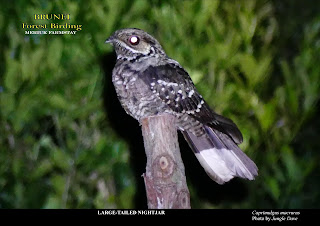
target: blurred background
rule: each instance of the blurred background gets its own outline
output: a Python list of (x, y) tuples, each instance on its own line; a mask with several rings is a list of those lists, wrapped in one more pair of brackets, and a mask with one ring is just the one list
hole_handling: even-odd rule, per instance
[[(139, 124), (125, 113), (119, 104), (111, 80), (111, 72), (116, 59), (111, 46), (103, 43), (116, 29), (130, 27), (141, 28), (157, 38), (169, 56), (178, 61), (188, 71), (199, 91), (213, 109), (236, 122), (244, 136), (244, 142), (240, 146), (256, 163), (259, 168), (259, 175), (255, 181), (235, 179), (222, 186), (215, 183), (207, 176), (182, 137), (179, 138), (193, 208), (320, 208), (320, 121), (319, 117), (320, 73), (320, 1), (276, 0), (225, 1), (213, 0), (168, 1), (126, 0), (101, 0), (44, 1), (5, 0), (0, 2), (0, 208), (147, 208), (145, 190), (142, 175), (145, 171), (146, 161)], [(25, 35), (24, 31), (38, 29), (22, 29), (22, 23), (33, 24), (49, 24), (53, 22), (61, 24), (82, 24), (82, 30), (73, 35)], [(70, 20), (56, 21), (48, 20), (36, 21), (33, 14), (70, 14)]]

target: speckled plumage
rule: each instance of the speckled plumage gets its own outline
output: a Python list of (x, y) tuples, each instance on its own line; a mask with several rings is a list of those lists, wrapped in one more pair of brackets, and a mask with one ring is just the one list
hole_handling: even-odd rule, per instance
[[(114, 46), (117, 56), (117, 61), (113, 71), (112, 79), (120, 102), (127, 113), (139, 121), (143, 118), (163, 113), (168, 113), (176, 116), (177, 120), (177, 129), (181, 130), (201, 163), (211, 178), (221, 184), (236, 176), (252, 179), (257, 175), (257, 169), (254, 163), (238, 148), (237, 144), (242, 143), (242, 134), (234, 123), (230, 120), (213, 112), (203, 98), (198, 92), (189, 75), (178, 62), (168, 57), (157, 40), (147, 33), (139, 29), (130, 28), (116, 31), (106, 42), (110, 43)], [(234, 153), (237, 158), (231, 160), (229, 154), (224, 157), (224, 153)], [(216, 163), (220, 168), (212, 171), (211, 165)], [(213, 153), (214, 158), (209, 157)], [(238, 164), (236, 159), (240, 157)], [(222, 176), (224, 172), (228, 176)], [(210, 161), (206, 162), (203, 158)]]

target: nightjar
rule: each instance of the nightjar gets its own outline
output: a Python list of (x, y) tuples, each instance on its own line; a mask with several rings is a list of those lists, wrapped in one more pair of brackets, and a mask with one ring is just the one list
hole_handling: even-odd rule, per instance
[(142, 30), (134, 28), (123, 29), (118, 30), (107, 39), (105, 43), (111, 43), (113, 46), (117, 55), (117, 61), (112, 73), (112, 80), (116, 90), (118, 98), (126, 112), (139, 121), (143, 118), (163, 113), (173, 114), (176, 118), (176, 126), (183, 134), (200, 163), (211, 178), (221, 185), (234, 177), (239, 177), (253, 180), (258, 174), (258, 169), (255, 164), (238, 146), (243, 140), (241, 133), (233, 121), (218, 114), (213, 111), (198, 92), (189, 75), (178, 62), (168, 57), (160, 44), (156, 39), (146, 32)]

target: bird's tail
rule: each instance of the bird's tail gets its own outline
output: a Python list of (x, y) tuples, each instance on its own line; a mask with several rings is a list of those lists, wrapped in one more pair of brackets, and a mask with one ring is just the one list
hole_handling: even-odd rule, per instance
[(220, 184), (227, 182), (234, 177), (239, 177), (248, 179), (253, 180), (258, 174), (258, 169), (254, 162), (241, 150), (229, 136), (219, 131), (207, 126), (203, 126), (206, 132), (206, 135), (197, 137), (192, 133), (187, 131), (183, 131), (183, 134), (202, 166), (205, 170), (208, 175), (215, 181)]

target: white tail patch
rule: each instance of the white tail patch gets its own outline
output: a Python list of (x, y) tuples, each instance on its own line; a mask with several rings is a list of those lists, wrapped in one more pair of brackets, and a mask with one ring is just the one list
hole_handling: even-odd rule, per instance
[[(232, 150), (212, 148), (203, 150), (199, 152), (194, 153), (202, 166), (210, 177), (218, 183), (222, 184), (229, 181), (234, 177), (240, 175), (238, 174), (244, 175), (248, 179), (253, 181), (254, 177), (247, 168), (244, 164), (236, 155)], [(232, 164), (230, 167), (230, 162)]]

